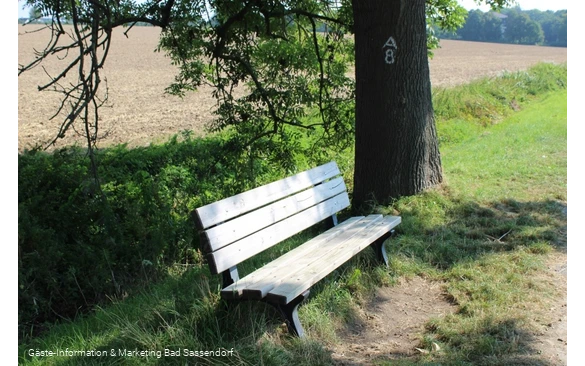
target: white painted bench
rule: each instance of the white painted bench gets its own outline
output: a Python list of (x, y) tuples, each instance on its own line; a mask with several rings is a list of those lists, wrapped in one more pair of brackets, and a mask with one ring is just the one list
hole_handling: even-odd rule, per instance
[[(229, 300), (262, 300), (274, 306), (282, 313), (291, 333), (302, 337), (304, 333), (297, 314), (297, 307), (307, 296), (312, 286), (368, 246), (372, 246), (383, 263), (388, 265), (384, 243), (402, 219), (397, 216), (370, 215), (366, 217), (352, 217), (338, 225), (336, 213), (350, 205), (344, 181), (335, 162), (331, 162), (324, 165), (216, 202), (202, 207), (194, 211), (195, 222), (200, 234), (200, 242), (212, 274), (223, 274), (222, 298)], [(282, 256), (240, 279), (236, 266), (243, 261), (328, 218), (334, 226), (320, 235), (286, 253)]]

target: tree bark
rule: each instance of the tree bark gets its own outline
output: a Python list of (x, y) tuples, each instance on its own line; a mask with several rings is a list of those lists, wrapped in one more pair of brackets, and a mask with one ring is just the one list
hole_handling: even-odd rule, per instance
[(432, 103), (431, 87), (426, 42), (425, 0), (353, 0), (356, 59), (356, 138), (353, 206), (357, 209), (373, 203), (385, 204), (398, 197), (413, 195), (442, 182), (442, 171)]

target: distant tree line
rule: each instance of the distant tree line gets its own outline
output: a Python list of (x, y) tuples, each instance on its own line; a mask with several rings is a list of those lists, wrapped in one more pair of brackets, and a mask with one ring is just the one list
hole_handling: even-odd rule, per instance
[(518, 7), (503, 9), (499, 12), (483, 12), (479, 10), (469, 10), (465, 25), (454, 32), (445, 32), (435, 27), (434, 31), (439, 38), (446, 39), (456, 39), (474, 41), (554, 46), (567, 47), (567, 10), (552, 11), (530, 10), (525, 11)]
[[(49, 17), (44, 16), (41, 8), (37, 7), (31, 7), (29, 10), (29, 17), (22, 17), (18, 18), (18, 24), (43, 24), (48, 25), (52, 24), (53, 20)], [(59, 21), (63, 24), (72, 24), (72, 20), (67, 16), (59, 17)], [(133, 26), (151, 26), (153, 25), (146, 22), (136, 21), (138, 22), (133, 23)]]

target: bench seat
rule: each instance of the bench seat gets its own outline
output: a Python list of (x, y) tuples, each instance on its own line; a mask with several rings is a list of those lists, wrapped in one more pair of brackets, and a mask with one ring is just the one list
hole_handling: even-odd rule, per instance
[(283, 255), (225, 288), (220, 292), (223, 299), (246, 299), (261, 300), (265, 298), (271, 302), (284, 305), (289, 303), (320, 280), (374, 242), (385, 236), (401, 222), (400, 217), (395, 216), (370, 215), (366, 217), (353, 217), (336, 226)]

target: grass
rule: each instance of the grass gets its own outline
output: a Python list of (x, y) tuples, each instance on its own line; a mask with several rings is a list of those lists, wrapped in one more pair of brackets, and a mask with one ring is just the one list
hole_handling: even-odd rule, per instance
[[(369, 252), (362, 253), (315, 286), (309, 301), (300, 308), (299, 315), (308, 335), (305, 341), (289, 337), (275, 310), (261, 303), (252, 302), (231, 305), (228, 312), (218, 295), (219, 281), (200, 262), (170, 266), (165, 276), (130, 296), (120, 295), (90, 314), (53, 326), (42, 336), (26, 339), (19, 344), (19, 363), (26, 365), (163, 365), (208, 364), (231, 365), (325, 365), (333, 363), (328, 345), (338, 342), (338, 331), (359, 316), (358, 310), (379, 286), (391, 286), (402, 278), (417, 276), (442, 283), (451, 302), (458, 306), (456, 314), (429, 320), (420, 338), (420, 348), (431, 350), (433, 343), (439, 344), (442, 350), (398, 360), (377, 359), (378, 364), (505, 364), (515, 357), (531, 353), (529, 335), (544, 325), (547, 307), (558, 292), (544, 274), (545, 262), (565, 236), (567, 187), (567, 161), (566, 90), (540, 80), (541, 90), (529, 83), (539, 81), (540, 75), (562, 72), (562, 68), (545, 66), (533, 73), (506, 75), (502, 82), (484, 81), (458, 89), (438, 91), (434, 96), (446, 183), (441, 187), (413, 197), (402, 198), (390, 206), (378, 208), (381, 212), (400, 214), (404, 221), (398, 228), (399, 234), (388, 247), (391, 263), (389, 269), (378, 267)], [(316, 229), (312, 229), (246, 262), (240, 270), (241, 276), (313, 236)], [(35, 351), (105, 351), (105, 356), (84, 357), (79, 355), (33, 356)], [(225, 356), (195, 355), (195, 351), (206, 351), (224, 351)], [(461, 111), (454, 101), (466, 95)], [(470, 89), (479, 94), (472, 99)], [(193, 352), (184, 356), (184, 349)], [(517, 88), (507, 86), (511, 81)], [(528, 361), (538, 364), (537, 358)]]
[[(567, 133), (567, 111), (566, 106), (567, 96), (565, 92), (545, 96), (539, 104), (515, 114), (507, 119), (505, 124), (498, 124), (462, 143), (442, 151), (442, 155), (445, 161), (444, 169), (450, 187), (464, 195), (469, 195), (481, 200), (503, 199), (513, 194), (516, 199), (523, 200), (548, 197), (554, 197), (560, 200), (566, 200), (566, 177), (567, 155), (566, 149)], [(534, 181), (540, 179), (548, 185), (534, 185)]]

